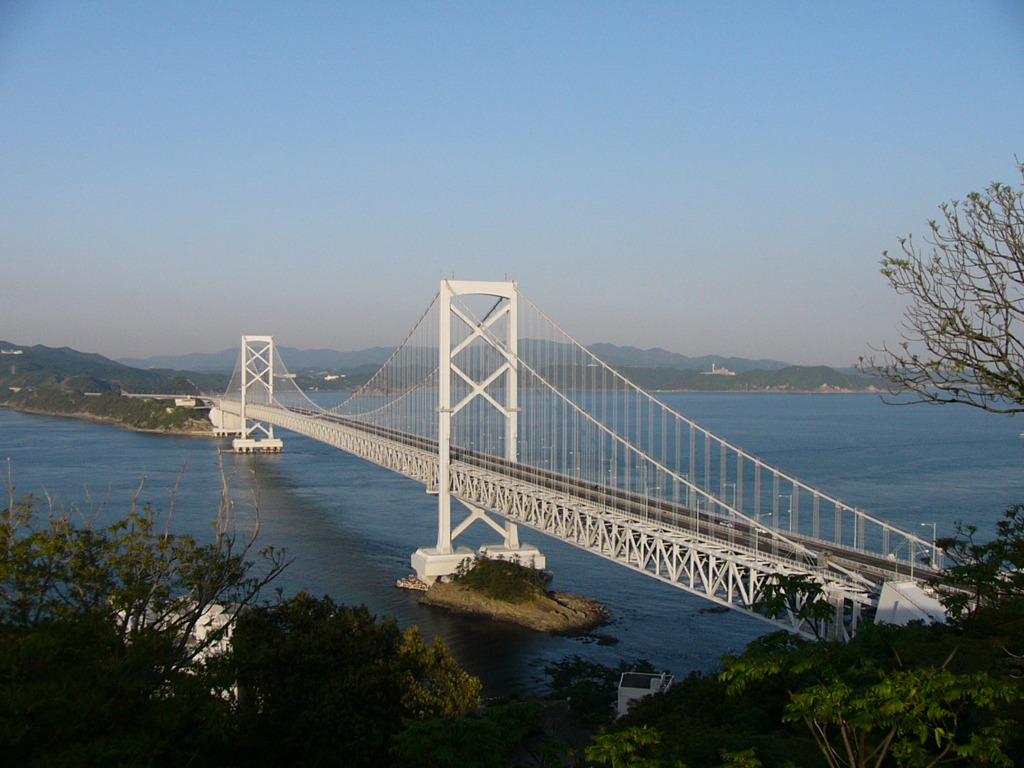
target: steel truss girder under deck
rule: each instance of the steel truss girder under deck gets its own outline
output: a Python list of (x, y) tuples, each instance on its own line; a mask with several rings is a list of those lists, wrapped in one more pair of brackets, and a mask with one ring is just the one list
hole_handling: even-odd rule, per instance
[[(564, 494), (464, 464), (454, 464), (452, 494), (461, 499), (704, 598), (802, 634), (846, 640), (856, 632), (862, 611), (877, 604), (874, 592), (841, 573), (780, 558), (776, 558), (659, 523), (644, 520)], [(766, 581), (776, 574), (808, 576), (820, 583), (839, 620), (828, 626), (813, 627), (796, 617), (803, 605), (796, 599), (788, 616), (770, 620), (753, 609), (761, 598)]]
[[(774, 558), (748, 548), (651, 521), (646, 521), (572, 496), (460, 462), (450, 464), (450, 493), (464, 502), (495, 513), (701, 597), (801, 634), (846, 639), (857, 631), (862, 611), (877, 605), (877, 590), (826, 567), (817, 567), (789, 558)], [(438, 454), (314, 415), (294, 412), (283, 408), (247, 405), (250, 416), (332, 445), (424, 484), (430, 493), (438, 490)], [(768, 579), (774, 575), (806, 575), (820, 583), (840, 620), (827, 626), (812, 627), (795, 616), (802, 607), (797, 600), (788, 616), (769, 619), (754, 610)], [(237, 410), (239, 403), (225, 400), (219, 406), (229, 413)]]
[[(246, 409), (253, 417), (328, 444), (422, 483), (426, 486), (428, 492), (436, 491), (438, 479), (438, 462), (436, 453), (418, 449), (365, 431), (351, 428), (339, 423), (308, 414), (272, 406), (256, 406), (249, 404)], [(238, 401), (221, 401), (219, 408), (230, 413), (237, 412)]]

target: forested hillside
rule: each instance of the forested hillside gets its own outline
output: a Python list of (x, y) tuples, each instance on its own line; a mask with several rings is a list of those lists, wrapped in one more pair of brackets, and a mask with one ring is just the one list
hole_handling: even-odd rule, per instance
[(143, 370), (124, 365), (97, 354), (80, 352), (67, 347), (53, 348), (40, 345), (21, 346), (0, 340), (0, 349), (5, 351), (0, 357), (0, 387), (6, 390), (11, 387), (34, 387), (44, 385), (59, 385), (84, 391), (99, 392), (118, 390), (139, 393), (197, 394), (203, 391), (223, 390), (228, 380), (227, 375), (158, 369)]

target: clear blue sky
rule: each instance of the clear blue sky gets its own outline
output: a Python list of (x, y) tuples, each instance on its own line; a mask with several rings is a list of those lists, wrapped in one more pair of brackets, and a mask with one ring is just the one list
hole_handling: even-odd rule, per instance
[(348, 350), (398, 343), (434, 294), (440, 276), (488, 280), (512, 276), (528, 296), (579, 340), (811, 363), (850, 364), (873, 343), (897, 340), (901, 304), (878, 271), (882, 250), (898, 248), (897, 236), (922, 232), (940, 204), (999, 180), (1017, 184), (1014, 155), (1024, 156), (1024, 3), (1007, 0), (963, 2), (121, 2), (8, 2), (0, 6), (0, 338), (21, 344), (65, 345), (114, 357), (213, 351), (237, 345), (239, 334), (273, 334), (283, 346)]

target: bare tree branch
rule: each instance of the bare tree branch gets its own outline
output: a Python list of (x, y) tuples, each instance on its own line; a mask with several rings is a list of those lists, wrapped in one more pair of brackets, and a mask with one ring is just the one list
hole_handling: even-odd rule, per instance
[[(960, 403), (997, 413), (1024, 412), (1024, 185), (1017, 189), (995, 181), (983, 193), (970, 193), (965, 200), (941, 204), (942, 220), (929, 222), (929, 234), (923, 238), (927, 248), (919, 248), (912, 236), (900, 239), (901, 255), (883, 254), (882, 272), (897, 293), (910, 298), (901, 327), (902, 341), (893, 346), (885, 344), (873, 355), (861, 358), (860, 369), (887, 378), (891, 396), (912, 396), (909, 402)], [(1024, 164), (1018, 160), (1018, 169), (1024, 182)]]

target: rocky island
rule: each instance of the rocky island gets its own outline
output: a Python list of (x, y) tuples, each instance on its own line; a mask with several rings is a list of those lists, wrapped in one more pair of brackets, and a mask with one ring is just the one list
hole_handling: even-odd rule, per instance
[(448, 582), (437, 581), (429, 587), (419, 602), (461, 614), (517, 623), (540, 632), (566, 634), (584, 632), (607, 622), (611, 615), (604, 605), (593, 599), (568, 593), (547, 590), (551, 575), (514, 562), (479, 557), (467, 568), (456, 574)]
[(552, 592), (523, 603), (511, 603), (489, 597), (470, 588), (454, 583), (435, 582), (420, 599), (420, 603), (443, 608), (456, 613), (512, 622), (544, 633), (569, 634), (586, 631), (607, 622), (611, 616), (604, 605), (593, 599), (562, 592)]

